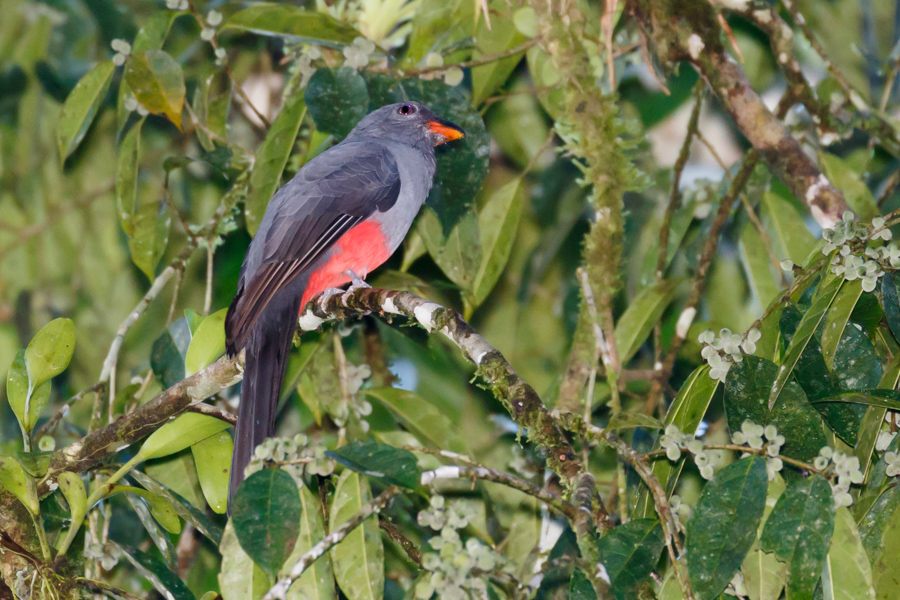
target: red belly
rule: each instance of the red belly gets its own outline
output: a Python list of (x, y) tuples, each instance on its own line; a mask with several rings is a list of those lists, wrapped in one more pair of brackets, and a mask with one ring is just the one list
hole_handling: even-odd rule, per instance
[(328, 288), (339, 287), (351, 281), (344, 271), (351, 270), (359, 276), (364, 277), (387, 260), (391, 253), (380, 225), (373, 221), (364, 221), (344, 234), (333, 247), (334, 251), (330, 259), (311, 273), (301, 301), (301, 313), (310, 299)]

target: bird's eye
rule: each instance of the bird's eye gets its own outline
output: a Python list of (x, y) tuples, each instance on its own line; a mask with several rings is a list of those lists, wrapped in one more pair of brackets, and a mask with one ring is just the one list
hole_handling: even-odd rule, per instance
[(415, 107), (411, 105), (407, 104), (403, 104), (398, 108), (398, 113), (402, 115), (409, 115), (415, 113)]

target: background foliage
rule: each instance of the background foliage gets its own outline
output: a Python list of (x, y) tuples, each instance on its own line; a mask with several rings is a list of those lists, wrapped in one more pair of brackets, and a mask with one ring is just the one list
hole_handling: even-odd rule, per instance
[[(259, 598), (609, 598), (892, 599), (900, 596), (900, 455), (895, 416), (900, 407), (900, 303), (895, 282), (900, 256), (890, 231), (900, 220), (897, 71), (900, 67), (900, 12), (889, 2), (728, 0), (553, 0), (323, 0), (274, 4), (212, 1), (0, 0), (0, 365), (10, 365), (0, 416), (0, 598)], [(245, 251), (273, 192), (309, 159), (341, 139), (372, 108), (403, 99), (420, 100), (467, 131), (467, 139), (439, 151), (436, 185), (402, 250), (369, 279), (375, 288), (306, 313), (289, 366), (276, 438), (262, 445), (225, 517), (239, 363), (224, 357), (223, 323)]]

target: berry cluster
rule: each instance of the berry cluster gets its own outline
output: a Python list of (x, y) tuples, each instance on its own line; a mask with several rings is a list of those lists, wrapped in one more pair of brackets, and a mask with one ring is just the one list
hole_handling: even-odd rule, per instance
[(742, 361), (745, 354), (753, 354), (756, 350), (756, 343), (761, 337), (760, 331), (755, 328), (748, 330), (744, 336), (733, 333), (727, 328), (720, 329), (719, 336), (710, 330), (704, 331), (698, 338), (699, 342), (704, 344), (701, 355), (711, 367), (709, 375), (712, 379), (724, 381), (731, 366)]
[(767, 456), (766, 460), (767, 474), (770, 481), (774, 479), (776, 474), (783, 469), (783, 462), (779, 457), (780, 451), (785, 442), (785, 437), (779, 434), (776, 427), (770, 424), (764, 427), (746, 419), (742, 424), (741, 430), (732, 434), (732, 443), (739, 445), (746, 445), (754, 449), (761, 449), (765, 446)]

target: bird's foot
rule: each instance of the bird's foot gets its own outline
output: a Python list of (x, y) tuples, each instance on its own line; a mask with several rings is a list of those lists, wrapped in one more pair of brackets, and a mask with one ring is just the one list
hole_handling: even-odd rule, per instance
[(319, 307), (323, 312), (327, 312), (326, 306), (331, 297), (343, 294), (344, 290), (340, 288), (333, 287), (325, 290), (319, 295), (318, 303)]
[(351, 294), (355, 292), (357, 289), (370, 288), (372, 287), (368, 284), (352, 270), (348, 270), (344, 272), (349, 278), (350, 276), (351, 283), (350, 287), (342, 294), (342, 302), (346, 308), (347, 302)]

